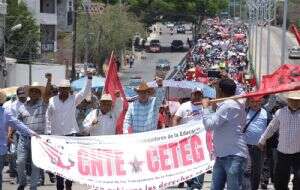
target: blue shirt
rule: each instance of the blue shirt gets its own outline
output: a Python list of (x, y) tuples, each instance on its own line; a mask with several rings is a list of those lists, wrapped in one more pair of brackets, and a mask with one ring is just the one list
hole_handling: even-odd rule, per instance
[(159, 111), (160, 106), (164, 98), (165, 92), (162, 86), (156, 90), (156, 97), (150, 97), (147, 103), (143, 104), (138, 101), (140, 100), (137, 100), (130, 104), (129, 106), (125, 117), (123, 129), (124, 133), (128, 133), (128, 129), (131, 128), (133, 133), (136, 133), (149, 131), (157, 129), (157, 127)]
[(231, 155), (241, 156), (242, 157), (247, 158), (248, 152), (246, 143), (245, 136), (242, 132), (246, 122), (246, 115), (245, 108), (244, 104), (234, 100), (227, 100), (221, 103), (220, 103), (215, 113), (209, 113), (209, 110), (206, 109), (204, 110), (203, 123), (206, 130), (212, 130), (213, 134), (214, 152), (217, 157), (223, 157)]
[[(267, 122), (268, 116), (266, 110), (262, 108), (256, 116), (249, 125), (246, 131), (246, 140), (247, 144), (253, 145), (257, 145), (260, 138), (266, 129), (267, 127)], [(251, 109), (250, 109), (247, 115), (246, 123), (248, 123), (253, 116), (257, 112)]]
[(0, 107), (0, 155), (5, 155), (7, 151), (7, 142), (8, 128), (9, 126), (15, 128), (15, 129), (20, 131), (21, 133), (25, 135), (29, 135), (31, 134), (31, 130), (25, 125), (14, 117), (7, 111), (1, 106)]

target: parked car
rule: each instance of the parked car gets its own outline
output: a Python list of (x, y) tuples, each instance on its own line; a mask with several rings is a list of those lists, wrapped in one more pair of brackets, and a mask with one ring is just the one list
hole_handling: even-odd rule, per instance
[(300, 47), (296, 46), (295, 46), (289, 49), (289, 58), (292, 59), (300, 59)]
[(166, 24), (167, 28), (173, 28), (175, 26), (174, 23), (169, 22)]
[(177, 27), (177, 33), (181, 33), (185, 34), (186, 30), (185, 31), (185, 26), (181, 25)]
[(184, 44), (182, 40), (173, 40), (171, 44), (171, 51), (182, 51), (184, 48)]
[(156, 64), (156, 70), (169, 71), (170, 69), (170, 62), (166, 59), (159, 59), (157, 63)]
[(155, 53), (160, 52), (161, 48), (160, 43), (160, 41), (156, 39), (154, 39), (150, 41), (149, 48), (149, 52)]

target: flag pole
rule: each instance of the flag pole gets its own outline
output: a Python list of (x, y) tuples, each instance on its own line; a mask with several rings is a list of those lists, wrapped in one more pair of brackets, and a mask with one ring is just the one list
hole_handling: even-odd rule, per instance
[(105, 94), (105, 87), (107, 82), (106, 78), (107, 80), (108, 70), (109, 69), (112, 62), (113, 54), (114, 56), (114, 51), (112, 51), (110, 57), (107, 68), (105, 72), (105, 85), (102, 89), (102, 94)]
[[(108, 69), (110, 65), (111, 64), (114, 53), (114, 51), (113, 52), (112, 50), (111, 55), (109, 60)], [(108, 71), (108, 70), (107, 69), (107, 71)]]
[(272, 94), (282, 93), (284, 92), (295, 91), (300, 90), (300, 86), (298, 82), (296, 83), (298, 84), (291, 85), (291, 88), (285, 89), (282, 90), (282, 89), (272, 91), (262, 92), (253, 92), (248, 94), (238, 95), (222, 98), (221, 98), (210, 100), (210, 102), (215, 103), (220, 102), (231, 99), (233, 100), (245, 98), (248, 98), (260, 96), (264, 96)]

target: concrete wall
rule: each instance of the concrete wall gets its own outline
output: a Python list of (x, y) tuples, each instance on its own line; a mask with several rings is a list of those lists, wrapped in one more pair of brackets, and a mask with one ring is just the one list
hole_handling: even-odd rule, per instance
[[(66, 67), (63, 65), (53, 64), (49, 65), (43, 64), (33, 64), (32, 67), (32, 82), (38, 82), (44, 84), (46, 83), (45, 74), (46, 73), (52, 73), (53, 84), (58, 84), (59, 80), (65, 79)], [(6, 86), (17, 86), (28, 85), (29, 83), (29, 65), (25, 64), (9, 64), (8, 67), (8, 81), (7, 79), (8, 85)]]

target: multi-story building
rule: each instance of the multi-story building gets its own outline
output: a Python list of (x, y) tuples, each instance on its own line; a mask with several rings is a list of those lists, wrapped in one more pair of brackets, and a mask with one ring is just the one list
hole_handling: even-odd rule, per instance
[(74, 11), (73, 0), (57, 0), (57, 31), (60, 32), (72, 32), (73, 26), (73, 15)]
[(72, 24), (73, 4), (73, 0), (25, 0), (29, 11), (32, 13), (37, 23), (40, 27), (41, 39), (41, 53), (48, 52), (57, 52), (57, 40), (58, 32), (72, 32)]
[(57, 37), (57, 1), (55, 0), (25, 0), (27, 6), (29, 11), (31, 12), (37, 23), (40, 27), (41, 39), (41, 52), (54, 52), (56, 51)]

